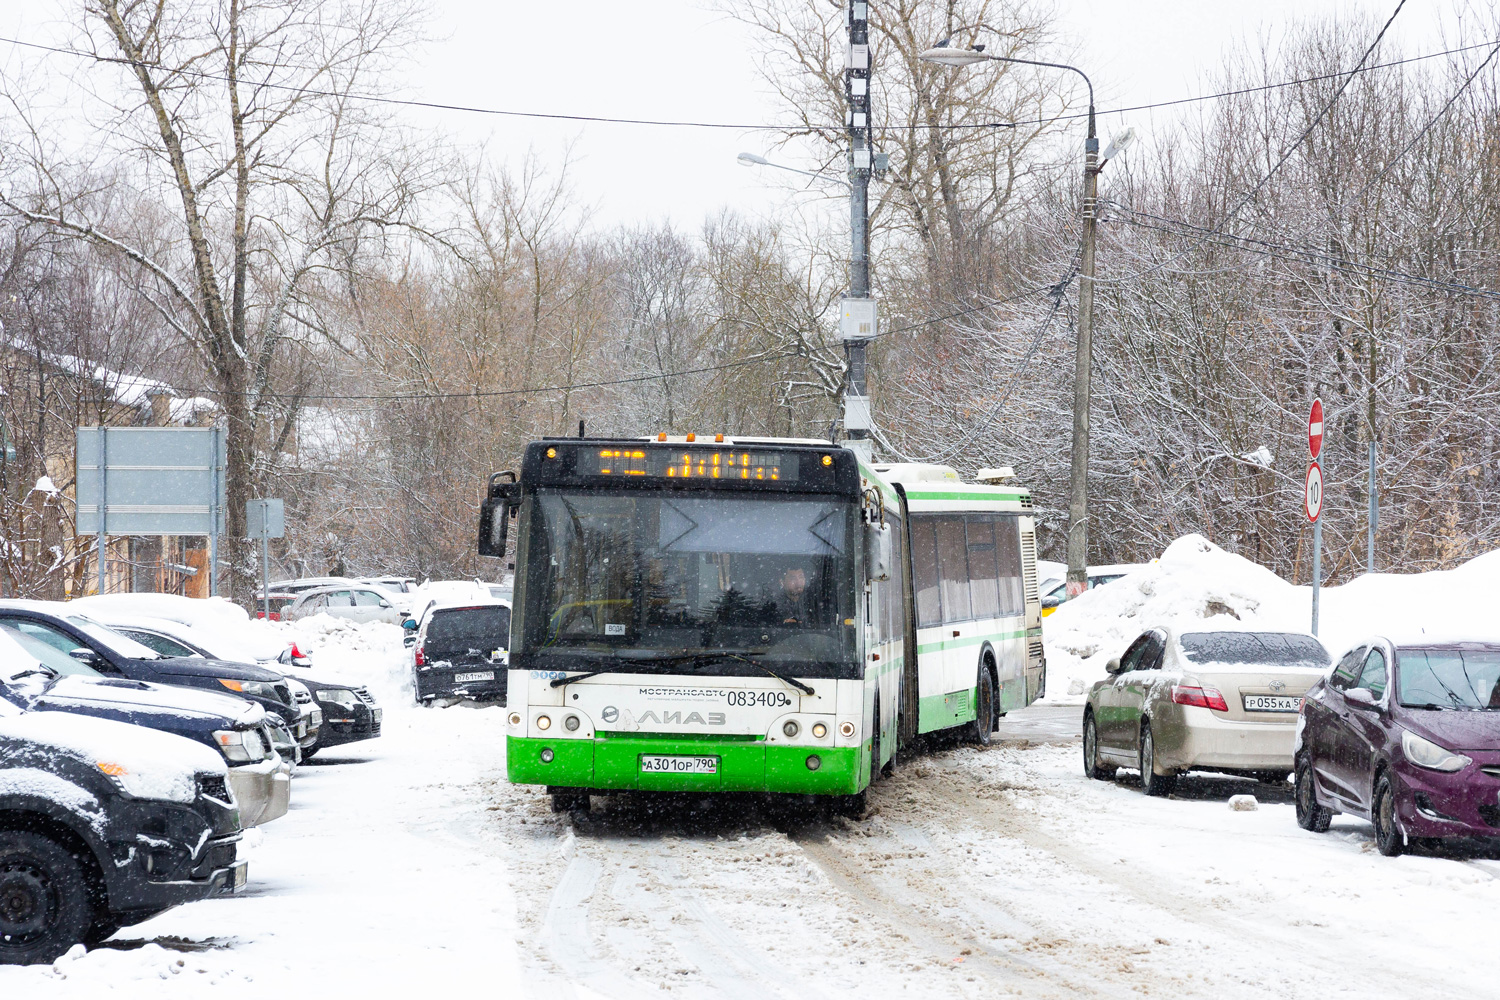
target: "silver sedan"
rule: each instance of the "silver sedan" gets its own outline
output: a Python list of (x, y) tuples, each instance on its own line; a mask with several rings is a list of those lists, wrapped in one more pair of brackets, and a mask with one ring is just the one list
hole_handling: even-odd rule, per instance
[(1091, 687), (1084, 710), (1084, 766), (1089, 778), (1110, 780), (1119, 766), (1141, 770), (1143, 789), (1150, 795), (1169, 795), (1178, 774), (1189, 770), (1214, 771), (1251, 776), (1270, 782), (1285, 781), (1293, 767), (1293, 749), (1302, 696), (1329, 669), (1330, 656), (1316, 637), (1301, 633), (1234, 631), (1182, 631), (1159, 627), (1141, 634), (1107, 669), (1109, 676)]

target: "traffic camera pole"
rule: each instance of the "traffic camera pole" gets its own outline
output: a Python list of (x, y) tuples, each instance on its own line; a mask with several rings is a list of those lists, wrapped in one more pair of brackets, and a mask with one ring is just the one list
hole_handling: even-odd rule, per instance
[(1088, 492), (1087, 485), (1091, 391), (1091, 350), (1094, 304), (1095, 252), (1097, 213), (1097, 185), (1100, 168), (1092, 90), (1090, 86), (1082, 219), (1083, 226), (1075, 371), (1069, 514), (1066, 552), (1068, 565), (1066, 587), (1068, 597), (1073, 598), (1087, 591)]
[[(867, 337), (874, 334), (873, 302), (870, 297), (868, 187), (874, 161), (870, 135), (871, 96), (870, 91), (871, 61), (868, 40), (868, 0), (850, 0), (848, 12), (849, 44), (846, 69), (846, 122), (850, 143), (849, 166), (851, 235), (850, 285), (840, 329), (847, 358), (843, 406), (845, 444), (867, 461), (873, 457), (867, 387)], [(858, 323), (863, 313), (850, 317), (850, 307), (859, 304), (872, 309), (864, 335), (858, 334)]]

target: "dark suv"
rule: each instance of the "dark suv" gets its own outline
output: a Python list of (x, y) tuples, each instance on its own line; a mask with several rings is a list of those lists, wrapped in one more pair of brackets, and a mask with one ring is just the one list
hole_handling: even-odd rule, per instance
[(239, 813), (227, 788), (224, 764), (213, 751), (178, 737), (116, 722), (51, 712), (25, 712), (0, 700), (0, 963), (20, 964), (52, 961), (76, 943), (95, 944), (125, 925), (137, 923), (176, 905), (243, 888), (248, 866), (235, 858), (241, 834)]
[(0, 625), (11, 626), (89, 664), (103, 674), (166, 685), (199, 688), (252, 701), (281, 718), (294, 735), (302, 715), (282, 674), (259, 666), (196, 656), (165, 656), (127, 636), (69, 608), (65, 603), (22, 601), (0, 601)]
[(511, 607), (501, 601), (488, 601), (483, 603), (440, 604), (427, 608), (419, 622), (408, 620), (408, 643), (412, 648), (412, 673), (415, 696), (419, 703), (428, 703), (437, 698), (469, 698), (477, 701), (506, 699)]

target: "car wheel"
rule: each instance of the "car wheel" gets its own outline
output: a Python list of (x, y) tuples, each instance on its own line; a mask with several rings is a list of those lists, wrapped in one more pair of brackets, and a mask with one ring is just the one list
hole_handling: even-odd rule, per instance
[(970, 741), (983, 746), (991, 745), (994, 726), (994, 692), (992, 678), (987, 664), (981, 664), (977, 678), (976, 719), (969, 725), (967, 735)]
[(314, 756), (317, 752), (319, 748), (316, 743), (311, 746), (304, 748), (302, 752), (302, 760), (305, 762)]
[(95, 921), (89, 886), (79, 861), (57, 842), (39, 834), (18, 831), (0, 833), (0, 964), (27, 964), (51, 962), (87, 936)]
[(1295, 804), (1296, 818), (1300, 827), (1311, 832), (1320, 833), (1326, 832), (1329, 828), (1333, 814), (1331, 810), (1319, 804), (1316, 798), (1314, 778), (1310, 762), (1306, 757), (1298, 758), (1295, 774)]
[(1176, 775), (1159, 775), (1155, 773), (1154, 738), (1149, 719), (1143, 722), (1139, 750), (1139, 765), (1143, 791), (1149, 796), (1164, 797), (1170, 794), (1176, 784)]
[(1087, 778), (1104, 781), (1113, 780), (1117, 771), (1117, 767), (1098, 764), (1097, 727), (1093, 714), (1090, 712), (1085, 714), (1083, 730), (1083, 748), (1084, 770)]
[(1371, 814), (1376, 836), (1376, 847), (1383, 856), (1392, 857), (1400, 855), (1405, 848), (1404, 839), (1397, 820), (1394, 789), (1388, 775), (1382, 773), (1375, 785)]

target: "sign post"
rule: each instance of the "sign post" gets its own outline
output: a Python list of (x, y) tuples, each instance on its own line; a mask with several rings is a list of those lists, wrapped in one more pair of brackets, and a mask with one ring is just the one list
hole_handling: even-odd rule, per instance
[(1320, 454), (1324, 435), (1323, 406), (1320, 399), (1315, 399), (1309, 412), (1308, 439), (1311, 458), (1305, 484), (1304, 504), (1306, 514), (1313, 526), (1313, 558), (1311, 614), (1311, 631), (1314, 636), (1318, 635), (1321, 574), (1321, 511), (1323, 503), (1323, 479), (1321, 467), (1317, 460)]
[(280, 538), (284, 536), (284, 504), (282, 499), (253, 499), (246, 502), (247, 531), (251, 537), (259, 536), (261, 543), (262, 599), (264, 620), (270, 621), (269, 596), (269, 564), (268, 543), (270, 538)]
[(224, 529), (224, 480), (225, 430), (221, 427), (202, 428), (85, 426), (77, 428), (76, 530), (79, 536), (96, 535), (99, 563), (98, 592), (106, 590), (107, 536), (134, 535), (206, 535), (210, 550), (209, 581), (211, 593), (216, 590), (217, 539)]

